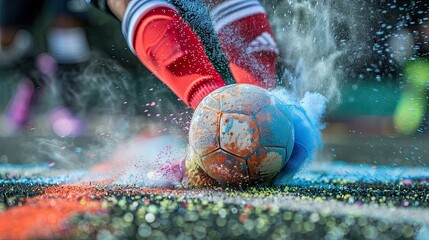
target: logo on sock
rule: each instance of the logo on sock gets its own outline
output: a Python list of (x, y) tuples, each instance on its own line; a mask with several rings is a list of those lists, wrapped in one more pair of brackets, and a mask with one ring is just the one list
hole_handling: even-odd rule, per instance
[(279, 51), (275, 42), (271, 34), (267, 32), (263, 32), (263, 33), (250, 43), (246, 50), (246, 53), (249, 54), (257, 52), (268, 51), (275, 52), (277, 55)]

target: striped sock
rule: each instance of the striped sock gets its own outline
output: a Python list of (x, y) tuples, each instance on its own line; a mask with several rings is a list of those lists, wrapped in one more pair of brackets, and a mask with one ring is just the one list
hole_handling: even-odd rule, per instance
[(211, 92), (226, 84), (220, 74), (216, 71), (208, 58), (205, 54), (203, 46), (197, 35), (193, 31), (189, 25), (181, 18), (174, 6), (165, 1), (157, 0), (142, 0), (140, 1), (131, 1), (125, 14), (122, 24), (123, 33), (131, 49), (145, 66), (150, 70), (190, 107), (196, 108), (200, 101)]
[(81, 28), (52, 28), (48, 33), (47, 37), (49, 53), (55, 58), (58, 63), (63, 64), (74, 64), (86, 62), (90, 59), (91, 52), (85, 31)]
[(273, 34), (268, 17), (263, 6), (256, 0), (228, 0), (216, 6), (210, 12), (214, 27), (219, 37), (222, 47), (228, 58), (230, 67), (235, 79), (239, 83), (248, 83), (267, 88), (274, 88), (276, 83), (275, 64), (278, 53), (278, 48), (273, 38)]

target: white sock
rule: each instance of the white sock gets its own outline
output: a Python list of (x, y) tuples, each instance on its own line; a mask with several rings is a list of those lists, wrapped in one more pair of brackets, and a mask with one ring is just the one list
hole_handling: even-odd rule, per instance
[(81, 28), (54, 28), (49, 31), (48, 36), (48, 49), (50, 54), (56, 59), (58, 63), (63, 64), (70, 64), (81, 63), (89, 60), (90, 56), (90, 48), (84, 30)]

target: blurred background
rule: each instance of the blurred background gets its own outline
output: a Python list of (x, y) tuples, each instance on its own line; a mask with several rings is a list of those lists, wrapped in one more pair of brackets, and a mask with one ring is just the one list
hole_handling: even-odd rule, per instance
[[(185, 141), (192, 112), (164, 85), (149, 72), (129, 50), (123, 38), (119, 21), (86, 6), (84, 0), (16, 0), (12, 1), (0, 0), (0, 164), (47, 163), (63, 168), (87, 167), (108, 157), (115, 147), (138, 135), (173, 135)], [(316, 159), (322, 161), (342, 161), (374, 165), (405, 166), (427, 166), (429, 137), (427, 128), (429, 72), (429, 5), (426, 1), (394, 0), (378, 1), (366, 0), (344, 1), (324, 0), (320, 1), (304, 0), (262, 0), (271, 20), (281, 51), (277, 66), (279, 86), (290, 89), (299, 99), (308, 91), (320, 92), (329, 99), (323, 134), (324, 148)]]

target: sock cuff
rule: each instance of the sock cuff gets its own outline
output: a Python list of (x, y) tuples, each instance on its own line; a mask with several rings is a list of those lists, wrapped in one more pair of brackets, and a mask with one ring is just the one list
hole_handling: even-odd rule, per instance
[(173, 9), (177, 11), (173, 5), (166, 2), (162, 0), (131, 0), (128, 5), (122, 21), (122, 32), (132, 52), (136, 54), (133, 43), (135, 28), (139, 21), (142, 15), (155, 8), (160, 7), (165, 7)]
[(58, 63), (63, 64), (72, 64), (81, 63), (89, 60), (91, 52), (85, 31), (81, 28), (52, 28), (48, 33), (48, 46), (50, 54), (56, 59)]
[(225, 84), (222, 80), (214, 79), (206, 79), (195, 84), (190, 90), (188, 94), (188, 101), (187, 103), (191, 108), (196, 109), (200, 102), (208, 95), (215, 90), (216, 90), (221, 87), (225, 86)]
[(265, 10), (258, 0), (228, 0), (213, 8), (210, 12), (210, 15), (213, 22), (214, 29), (218, 32), (225, 26), (246, 17), (257, 14), (266, 14)]

